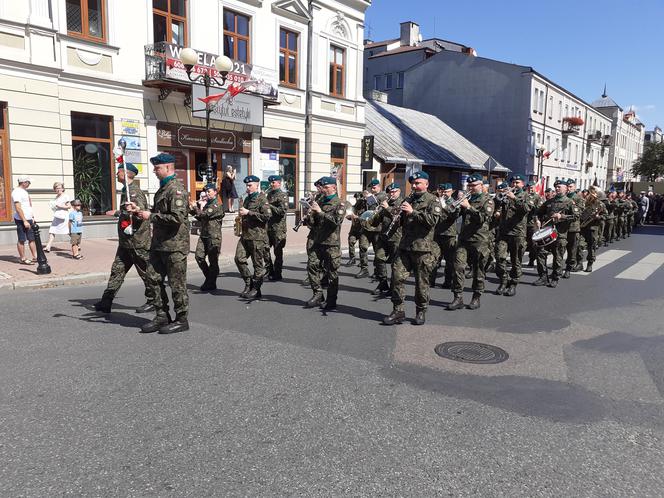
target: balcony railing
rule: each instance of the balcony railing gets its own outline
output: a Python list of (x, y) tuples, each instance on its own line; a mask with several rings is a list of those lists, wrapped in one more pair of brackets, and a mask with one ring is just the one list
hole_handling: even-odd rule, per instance
[(584, 123), (583, 119), (579, 117), (563, 117), (563, 126), (562, 131), (563, 135), (578, 135), (581, 127)]
[(602, 136), (601, 131), (597, 130), (596, 131), (590, 132), (588, 134), (587, 138), (588, 142), (599, 142), (602, 140)]

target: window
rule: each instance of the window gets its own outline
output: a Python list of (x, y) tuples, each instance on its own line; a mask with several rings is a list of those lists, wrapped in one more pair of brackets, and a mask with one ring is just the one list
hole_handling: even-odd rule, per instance
[(558, 161), (559, 159), (559, 154), (560, 140), (561, 139), (557, 138), (555, 140), (555, 152), (554, 157), (555, 161)]
[(404, 85), (404, 72), (397, 72), (397, 81), (396, 88), (398, 89), (402, 89)]
[(343, 144), (331, 143), (331, 175), (337, 179), (337, 182), (340, 189), (339, 196), (343, 198), (345, 195), (345, 177), (347, 157), (347, 145)]
[(560, 122), (562, 118), (562, 100), (559, 100), (558, 105), (558, 119), (557, 117), (558, 122)]
[(543, 113), (544, 103), (544, 91), (540, 91), (539, 93), (538, 108), (538, 113), (542, 114)]
[(113, 177), (112, 144), (112, 117), (98, 115), (78, 113), (71, 114), (74, 186), (75, 194), (82, 202), (84, 213), (94, 215), (103, 215), (107, 211), (113, 209), (113, 205), (115, 182)]
[(280, 31), (280, 43), (279, 64), (280, 82), (285, 85), (296, 87), (298, 83), (298, 34), (282, 28)]
[(330, 74), (329, 89), (331, 95), (340, 96), (344, 96), (345, 63), (345, 51), (341, 48), (330, 44)]
[(381, 88), (382, 80), (382, 76), (380, 75), (375, 75), (374, 78), (374, 90), (380, 90)]
[(241, 14), (228, 10), (224, 10), (223, 22), (224, 34), (224, 54), (232, 59), (247, 63), (250, 63), (250, 18)]
[(66, 8), (67, 26), (68, 34), (87, 39), (104, 42), (106, 41), (105, 26), (105, 7), (104, 0), (66, 0)]
[(533, 112), (537, 112), (539, 96), (539, 89), (534, 89), (533, 104)]
[(551, 137), (547, 135), (546, 138), (546, 151), (551, 151)]
[(282, 186), (287, 190), (288, 202), (289, 208), (295, 208), (296, 188), (297, 182), (298, 160), (298, 141), (293, 139), (285, 138), (281, 138), (281, 149), (279, 155), (280, 173), (283, 178)]
[(12, 215), (13, 211), (11, 206), (10, 197), (10, 191), (12, 187), (11, 182), (11, 173), (9, 167), (9, 146), (7, 112), (7, 103), (0, 103), (0, 221), (8, 221)]
[(187, 0), (153, 0), (153, 36), (154, 42), (166, 42), (175, 44), (179, 46), (187, 46)]
[(391, 73), (387, 73), (385, 76), (385, 88), (386, 90), (390, 90), (392, 89), (393, 81), (393, 74)]
[(553, 115), (553, 96), (550, 96), (549, 99), (548, 106), (549, 104), (548, 114), (548, 118), (551, 119), (552, 119)]

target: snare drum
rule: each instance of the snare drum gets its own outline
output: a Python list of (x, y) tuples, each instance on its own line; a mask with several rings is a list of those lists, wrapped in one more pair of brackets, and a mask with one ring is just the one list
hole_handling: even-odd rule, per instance
[(558, 233), (555, 227), (551, 226), (542, 228), (534, 232), (532, 236), (532, 242), (536, 247), (541, 248), (546, 246), (554, 242), (558, 237)]

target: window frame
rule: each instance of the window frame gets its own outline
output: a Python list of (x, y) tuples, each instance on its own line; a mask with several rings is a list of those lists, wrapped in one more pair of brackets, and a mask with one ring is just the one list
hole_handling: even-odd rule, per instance
[(399, 71), (398, 70), (397, 75), (396, 89), (403, 89), (404, 84), (405, 80), (405, 72), (403, 71)]
[(385, 89), (388, 90), (392, 90), (393, 88), (393, 73), (385, 73)]
[[(184, 47), (188, 46), (188, 17), (187, 15), (189, 7), (189, 0), (184, 0), (184, 7), (185, 15), (184, 17), (171, 13), (171, 0), (167, 0), (168, 4), (168, 13), (162, 10), (154, 7), (154, 0), (152, 0), (152, 13), (153, 27), (154, 25), (154, 16), (158, 15), (166, 18), (167, 32), (167, 38), (166, 43), (171, 43), (172, 38), (172, 20), (182, 21), (184, 24)], [(154, 37), (154, 30), (152, 36), (155, 43), (157, 42)]]
[[(336, 97), (345, 97), (345, 81), (346, 72), (345, 68), (346, 62), (346, 49), (334, 44), (330, 44), (328, 54), (333, 51), (334, 57), (329, 62), (329, 68), (331, 72), (329, 84), (330, 95)], [(337, 87), (337, 69), (341, 67), (341, 93), (337, 93), (336, 89)], [(342, 57), (342, 64), (340, 65), (336, 63), (336, 50), (341, 51)]]
[(382, 74), (376, 74), (378, 75), (374, 75), (374, 90), (379, 91), (380, 91), (382, 84)]
[[(330, 167), (334, 166), (336, 162), (342, 164), (342, 173), (341, 178), (337, 177), (338, 193), (340, 198), (345, 198), (346, 192), (346, 181), (348, 162), (348, 144), (336, 142), (330, 142)], [(332, 153), (335, 147), (335, 146), (343, 148), (344, 153), (343, 157), (334, 157)]]
[[(284, 74), (286, 79), (283, 82), (280, 77), (280, 84), (288, 87), (297, 88), (299, 84), (299, 51), (300, 33), (296, 31), (280, 26), (279, 31), (279, 57), (283, 54), (284, 60)], [(290, 54), (295, 56), (295, 82), (289, 81), (289, 67), (288, 63)], [(295, 44), (296, 46), (294, 51), (288, 48), (288, 35), (295, 35)], [(281, 36), (282, 32), (286, 32), (286, 47), (281, 47)], [(278, 63), (280, 66), (280, 59)]]
[(11, 191), (13, 187), (9, 149), (9, 134), (8, 111), (8, 106), (7, 102), (0, 102), (0, 117), (3, 125), (0, 129), (0, 143), (2, 147), (0, 154), (2, 154), (2, 170), (0, 173), (3, 179), (3, 188), (4, 192), (6, 217), (0, 217), (0, 221), (10, 221), (13, 217), (13, 208), (11, 200)]
[[(222, 13), (222, 48), (225, 48), (225, 40), (227, 36), (234, 38), (233, 49), (233, 54), (223, 53), (234, 61), (244, 62), (246, 64), (251, 64), (251, 58), (252, 52), (251, 47), (252, 17), (246, 14), (224, 7)], [(243, 61), (237, 57), (238, 47), (238, 40), (246, 41), (247, 47), (247, 60)], [(246, 18), (248, 22), (247, 21), (248, 30), (247, 28), (248, 35), (242, 35), (237, 32), (237, 28), (238, 24), (237, 19), (240, 16)], [(234, 14), (234, 31), (230, 31), (226, 30), (224, 24), (225, 16), (227, 12)]]
[[(81, 11), (81, 32), (71, 31), (67, 28), (67, 35), (83, 40), (106, 44), (108, 42), (107, 35), (107, 24), (106, 20), (107, 16), (106, 12), (107, 8), (106, 4), (107, 0), (100, 0), (101, 10), (101, 23), (102, 37), (95, 37), (89, 34), (88, 4), (86, 0), (78, 0)], [(66, 11), (67, 5), (65, 1), (65, 25), (66, 23)]]
[[(293, 207), (290, 206), (290, 201), (288, 202), (289, 210), (294, 210), (299, 208), (299, 202), (300, 196), (298, 195), (299, 189), (299, 165), (300, 145), (298, 139), (287, 137), (279, 137), (282, 144), (287, 142), (295, 145), (295, 154), (282, 153), (280, 149), (279, 154), (279, 159), (281, 163), (282, 157), (294, 160), (295, 168), (294, 188), (293, 197), (294, 195)], [(283, 171), (279, 172), (283, 175)], [(288, 197), (289, 192), (286, 192)]]

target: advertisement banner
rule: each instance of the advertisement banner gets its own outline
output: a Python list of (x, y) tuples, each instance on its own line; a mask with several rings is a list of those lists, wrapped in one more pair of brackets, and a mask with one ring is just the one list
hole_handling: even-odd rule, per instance
[[(262, 127), (264, 120), (264, 115), (263, 98), (257, 96), (240, 93), (232, 98), (230, 94), (226, 94), (214, 103), (210, 102), (211, 110), (210, 117), (212, 120), (229, 122), (246, 125)], [(200, 99), (205, 97), (205, 87), (194, 83), (192, 91), (192, 115), (195, 117), (205, 119), (206, 115), (205, 104)], [(215, 89), (214, 94), (211, 88), (212, 95), (224, 92)]]

